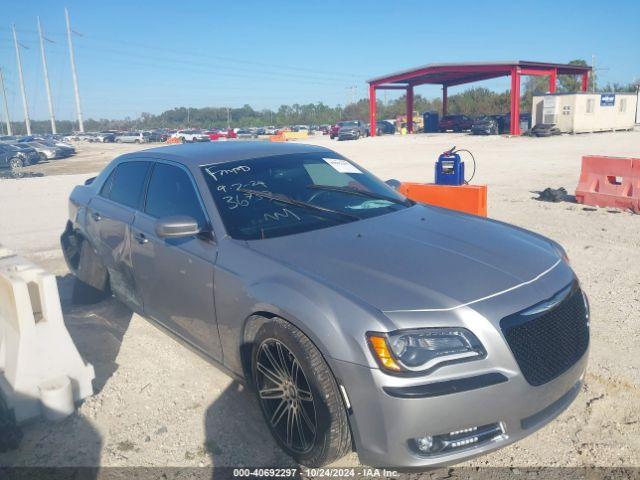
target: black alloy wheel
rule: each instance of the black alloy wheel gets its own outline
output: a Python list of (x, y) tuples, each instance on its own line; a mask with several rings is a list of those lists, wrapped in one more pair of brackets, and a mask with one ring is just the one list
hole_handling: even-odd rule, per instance
[(305, 454), (313, 448), (317, 430), (317, 418), (314, 400), (309, 383), (299, 362), (291, 351), (279, 340), (269, 338), (262, 342), (257, 353), (256, 374), (256, 384), (260, 401), (265, 415), (269, 422), (272, 431), (285, 446), (292, 451), (299, 454)]

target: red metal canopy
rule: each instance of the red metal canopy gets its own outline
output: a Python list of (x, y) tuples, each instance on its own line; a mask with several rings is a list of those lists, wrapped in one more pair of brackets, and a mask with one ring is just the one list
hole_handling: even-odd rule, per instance
[(574, 75), (582, 75), (582, 91), (587, 91), (588, 77), (592, 67), (566, 64), (525, 61), (502, 61), (495, 62), (447, 63), (431, 64), (378, 77), (368, 80), (370, 87), (370, 112), (371, 134), (375, 136), (376, 114), (376, 102), (375, 91), (381, 89), (406, 89), (407, 107), (407, 128), (409, 132), (413, 132), (413, 88), (418, 85), (429, 84), (439, 84), (443, 86), (443, 115), (447, 115), (447, 87), (452, 86), (511, 75), (511, 93), (510, 126), (512, 135), (520, 135), (519, 119), (520, 79), (521, 75), (530, 75), (549, 76), (549, 92), (554, 94), (556, 87), (557, 75), (567, 74)]

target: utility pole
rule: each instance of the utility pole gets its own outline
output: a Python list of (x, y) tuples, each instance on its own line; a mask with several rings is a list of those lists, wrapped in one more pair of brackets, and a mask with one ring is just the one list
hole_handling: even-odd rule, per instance
[(29, 115), (28, 106), (22, 68), (22, 65), (20, 51), (20, 46), (17, 39), (17, 33), (16, 35), (15, 25), (12, 25), (12, 28), (18, 68), (19, 78), (22, 96), (24, 112), (26, 131), (27, 129), (27, 135), (31, 136), (31, 127)]
[(0, 88), (2, 92), (4, 104), (4, 109), (7, 131), (7, 135), (11, 136), (12, 134), (11, 124), (9, 115), (9, 111), (4, 82), (3, 74), (0, 68)]
[(230, 110), (227, 106), (227, 130), (230, 130)]
[(84, 132), (84, 127), (81, 108), (80, 98), (76, 68), (74, 57), (73, 45), (72, 40), (72, 30), (70, 24), (69, 16), (67, 8), (65, 8), (65, 14), (67, 30), (67, 35), (71, 68), (74, 88), (76, 106), (79, 128), (79, 132)]
[(44, 44), (44, 40), (45, 40), (43, 35), (39, 15), (37, 21), (40, 44), (41, 53), (44, 76), (45, 86), (46, 91), (47, 95), (48, 104), (52, 134), (56, 134), (57, 133), (52, 99), (46, 59)]

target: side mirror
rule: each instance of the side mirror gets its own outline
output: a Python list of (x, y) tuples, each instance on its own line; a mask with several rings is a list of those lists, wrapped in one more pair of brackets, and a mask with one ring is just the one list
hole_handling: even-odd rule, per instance
[(200, 229), (196, 220), (190, 216), (169, 216), (158, 219), (155, 224), (155, 231), (159, 238), (180, 238), (194, 236), (200, 234)]
[(394, 190), (398, 190), (401, 184), (401, 182), (396, 179), (389, 179), (385, 181), (385, 184), (394, 189)]

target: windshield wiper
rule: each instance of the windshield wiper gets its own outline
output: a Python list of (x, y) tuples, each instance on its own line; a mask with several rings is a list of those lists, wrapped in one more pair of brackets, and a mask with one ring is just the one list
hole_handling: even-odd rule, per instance
[(402, 205), (409, 206), (413, 205), (412, 201), (408, 199), (404, 200), (394, 198), (367, 191), (365, 191), (349, 187), (332, 186), (328, 185), (315, 184), (309, 185), (306, 188), (340, 192), (375, 199), (383, 200)]
[(361, 220), (361, 218), (355, 215), (344, 212), (323, 207), (309, 203), (293, 199), (285, 195), (268, 192), (242, 188), (240, 188), (236, 191), (249, 194), (286, 204), (292, 205), (324, 213), (328, 213), (341, 216), (347, 218), (351, 221)]

